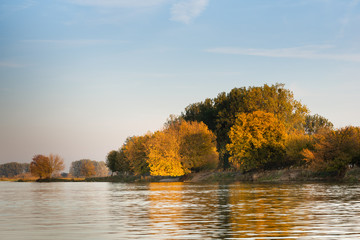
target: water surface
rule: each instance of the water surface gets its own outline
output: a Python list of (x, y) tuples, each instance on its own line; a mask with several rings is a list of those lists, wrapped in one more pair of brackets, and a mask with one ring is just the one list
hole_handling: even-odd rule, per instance
[(30, 239), (36, 240), (47, 239), (166, 239), (360, 239), (360, 185), (326, 184), (249, 184), (242, 183), (224, 184), (158, 183), (131, 184), (113, 183), (26, 183), (0, 182), (0, 239)]

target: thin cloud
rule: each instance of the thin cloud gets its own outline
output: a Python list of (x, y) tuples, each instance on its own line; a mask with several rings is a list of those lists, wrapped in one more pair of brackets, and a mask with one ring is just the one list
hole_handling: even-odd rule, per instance
[(308, 59), (315, 59), (334, 60), (347, 61), (360, 62), (360, 54), (344, 54), (322, 53), (323, 50), (334, 48), (330, 45), (320, 45), (318, 46), (309, 46), (289, 48), (271, 49), (253, 49), (225, 47), (215, 48), (205, 50), (206, 52), (222, 54), (242, 55), (253, 56), (269, 57), (278, 58), (285, 58)]
[(195, 18), (199, 16), (206, 8), (209, 2), (209, 0), (183, 0), (181, 1), (176, 3), (172, 6), (171, 13), (171, 20), (181, 22), (188, 24), (189, 23)]
[(143, 7), (149, 7), (156, 6), (162, 4), (168, 0), (68, 0), (72, 3), (79, 5), (87, 6), (106, 7), (134, 8)]
[(24, 40), (21, 42), (30, 43), (34, 43), (47, 44), (66, 45), (72, 46), (74, 45), (79, 46), (96, 45), (100, 45), (116, 43), (124, 43), (124, 41), (117, 41), (102, 39), (64, 39), (60, 40), (56, 39), (32, 39), (28, 40)]

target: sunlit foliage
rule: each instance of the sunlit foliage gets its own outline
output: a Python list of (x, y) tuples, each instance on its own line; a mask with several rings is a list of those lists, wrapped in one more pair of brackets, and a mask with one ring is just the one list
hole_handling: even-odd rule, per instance
[(180, 176), (190, 172), (208, 169), (213, 169), (217, 167), (218, 163), (218, 154), (216, 150), (216, 140), (214, 135), (207, 127), (204, 123), (181, 121), (176, 121), (165, 125), (165, 130), (156, 132), (151, 139), (148, 150), (148, 159), (151, 175), (157, 175)]
[(229, 135), (231, 143), (226, 146), (230, 154), (230, 161), (236, 167), (244, 171), (248, 171), (258, 169), (269, 168), (282, 165), (285, 148), (285, 144), (286, 132), (285, 127), (282, 122), (271, 113), (266, 113), (262, 111), (258, 111), (251, 113), (242, 113), (238, 115), (234, 125), (231, 129)]
[(165, 131), (159, 131), (154, 134), (148, 147), (148, 154), (147, 161), (149, 165), (151, 175), (166, 176), (181, 176), (186, 173), (186, 169), (182, 166), (181, 161), (180, 152), (180, 146), (178, 136), (176, 136), (176, 132), (169, 130)]
[(356, 164), (360, 163), (360, 127), (346, 127), (336, 130), (327, 130), (320, 133), (315, 136), (316, 143), (313, 150), (309, 149), (305, 149), (303, 152), (303, 155), (309, 166), (311, 168), (318, 171), (324, 171), (334, 175), (341, 175), (345, 171), (349, 164)]
[(283, 84), (270, 85), (265, 85), (261, 87), (237, 88), (232, 89), (229, 93), (220, 93), (215, 99), (207, 99), (203, 102), (190, 104), (181, 115), (186, 120), (203, 122), (208, 126), (210, 130), (214, 132), (217, 138), (217, 147), (220, 154), (221, 162), (222, 167), (227, 168), (229, 165), (227, 160), (230, 155), (225, 146), (230, 143), (229, 134), (230, 129), (234, 124), (239, 113), (251, 113), (255, 111), (261, 111), (271, 113), (283, 123), (287, 133), (300, 132), (304, 132), (305, 117), (308, 111), (307, 108), (298, 101), (294, 99), (293, 93), (289, 90), (285, 89)]
[(65, 168), (63, 159), (58, 155), (56, 155), (50, 154), (49, 156), (39, 155), (35, 155), (32, 160), (30, 164), (30, 170), (32, 175), (41, 178), (39, 179), (48, 178), (58, 175)]
[(128, 173), (139, 175), (149, 174), (159, 176), (181, 176), (190, 172), (216, 168), (218, 164), (218, 154), (216, 150), (216, 139), (214, 135), (204, 123), (192, 122), (188, 122), (176, 117), (172, 116), (165, 124), (163, 129), (152, 134), (149, 133), (143, 136), (135, 136), (127, 139), (121, 148), (117, 151), (110, 151), (107, 157), (107, 166), (114, 172), (123, 174)]

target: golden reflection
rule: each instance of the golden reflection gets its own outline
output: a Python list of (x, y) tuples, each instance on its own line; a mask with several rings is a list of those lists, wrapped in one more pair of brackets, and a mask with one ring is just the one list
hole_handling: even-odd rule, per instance
[(157, 234), (173, 234), (177, 232), (180, 228), (179, 223), (182, 222), (183, 214), (182, 204), (183, 190), (183, 183), (179, 182), (173, 183), (157, 183), (153, 182), (155, 183), (150, 183), (149, 188), (150, 192), (149, 193), (150, 207), (149, 211), (151, 223), (152, 227)]
[(260, 237), (284, 238), (292, 236), (304, 236), (304, 226), (297, 226), (296, 222), (299, 216), (296, 209), (301, 201), (294, 201), (293, 196), (290, 196), (288, 190), (280, 185), (276, 185), (272, 187), (266, 186), (260, 186), (236, 184), (230, 187), (231, 194), (230, 198), (231, 214), (230, 219), (232, 227), (232, 236), (238, 238), (244, 238), (252, 236)]
[(215, 229), (223, 228), (222, 223), (221, 210), (218, 197), (219, 193), (219, 187), (217, 184), (213, 185), (197, 185), (181, 183), (150, 183), (150, 193), (149, 197), (150, 201), (150, 217), (153, 230), (165, 236), (173, 237), (176, 236), (191, 236), (191, 238), (199, 239), (210, 238), (214, 237), (214, 232), (220, 232), (215, 237), (222, 238), (221, 233), (224, 231), (218, 231)]

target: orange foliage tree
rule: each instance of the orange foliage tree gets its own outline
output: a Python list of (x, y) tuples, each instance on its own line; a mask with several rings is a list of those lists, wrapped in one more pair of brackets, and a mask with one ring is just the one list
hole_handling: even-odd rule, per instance
[(65, 168), (63, 160), (59, 155), (50, 154), (49, 156), (39, 155), (35, 155), (32, 160), (30, 164), (30, 171), (33, 176), (37, 176), (41, 179), (46, 178), (50, 178), (55, 175), (60, 173)]
[(320, 133), (315, 136), (315, 144), (314, 149), (305, 149), (302, 153), (309, 167), (314, 170), (327, 172), (336, 175), (340, 175), (344, 173), (349, 164), (354, 164), (360, 162), (360, 127), (355, 127), (350, 126), (336, 130), (326, 130)]

